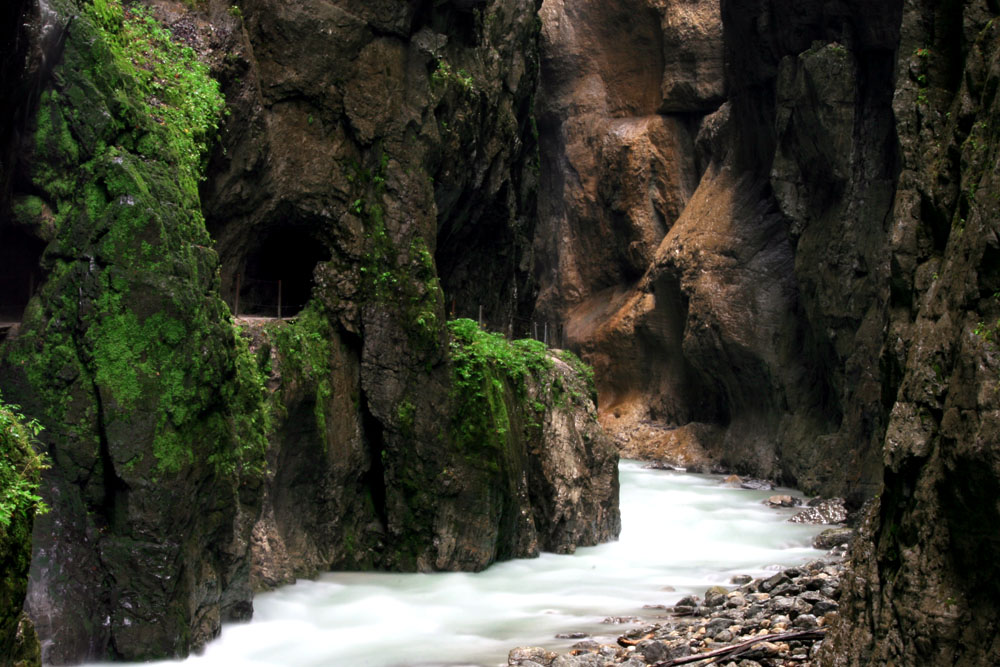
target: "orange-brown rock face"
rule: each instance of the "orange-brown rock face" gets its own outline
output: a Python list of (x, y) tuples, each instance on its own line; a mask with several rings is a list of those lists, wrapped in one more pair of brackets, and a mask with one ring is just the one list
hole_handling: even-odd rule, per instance
[(542, 229), (537, 238), (536, 255), (541, 257), (539, 312), (564, 324), (568, 344), (579, 346), (598, 373), (603, 421), (626, 446), (650, 418), (671, 426), (716, 417), (716, 405), (681, 352), (688, 306), (675, 277), (664, 276), (655, 295), (647, 270), (654, 264), (659, 246), (685, 210), (703, 171), (696, 154), (695, 139), (701, 119), (723, 101), (723, 34), (717, 2), (678, 3), (648, 0), (619, 3), (546, 1), (543, 5), (543, 62), (539, 112), (543, 165), (540, 208)]
[[(541, 218), (537, 246), (541, 314), (564, 325), (568, 345), (578, 348), (597, 370), (602, 420), (628, 452), (647, 454), (677, 460), (695, 445), (721, 465), (839, 493), (871, 494), (879, 470), (873, 449), (885, 426), (884, 383), (863, 370), (879, 363), (881, 339), (876, 333), (886, 315), (884, 220), (891, 202), (894, 156), (891, 141), (891, 57), (896, 47), (891, 15), (856, 21), (809, 5), (792, 11), (713, 3), (648, 1), (620, 4), (546, 2), (543, 6)], [(678, 437), (664, 438), (657, 434), (688, 425)]]
[(713, 405), (698, 398), (698, 382), (680, 351), (687, 303), (669, 278), (658, 299), (647, 291), (633, 289), (654, 261), (658, 247), (685, 208), (698, 183), (700, 172), (694, 141), (699, 120), (723, 100), (722, 27), (717, 3), (678, 3), (644, 0), (620, 3), (546, 1), (542, 8), (543, 75), (538, 116), (543, 164), (540, 203), (541, 230), (536, 241), (540, 284), (539, 313), (564, 324), (568, 344), (579, 346), (598, 372), (603, 422), (625, 442), (642, 421), (653, 418), (676, 426), (714, 412)]
[[(723, 2), (711, 25), (708, 3), (639, 3), (609, 8), (547, 1), (543, 13), (543, 154), (540, 308), (597, 369), (602, 421), (616, 433), (623, 452), (704, 468), (715, 462), (753, 474), (782, 478), (813, 491), (845, 494), (853, 505), (876, 494), (854, 546), (840, 613), (820, 656), (822, 665), (997, 665), (998, 573), (997, 341), (1000, 337), (997, 229), (998, 8), (994, 2), (800, 1)], [(687, 34), (680, 50), (666, 48), (676, 34)], [(646, 66), (644, 78), (629, 66), (632, 57)], [(616, 132), (625, 123), (644, 132)]]
[(541, 215), (548, 225), (539, 238), (536, 254), (543, 259), (540, 310), (550, 314), (585, 301), (603, 289), (629, 283), (644, 273), (661, 239), (682, 210), (697, 182), (691, 115), (716, 107), (722, 98), (722, 36), (717, 7), (708, 1), (685, 5), (685, 12), (674, 11), (668, 3), (642, 0), (614, 3), (546, 1), (542, 6), (543, 79), (538, 110), (543, 158), (551, 167), (543, 171)]

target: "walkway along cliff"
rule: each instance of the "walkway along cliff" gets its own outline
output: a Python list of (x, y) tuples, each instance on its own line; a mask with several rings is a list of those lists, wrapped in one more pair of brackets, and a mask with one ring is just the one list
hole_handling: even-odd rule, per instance
[[(614, 450), (590, 414), (591, 392), (574, 358), (504, 341), (448, 314), (482, 314), (490, 322), (549, 321), (595, 370), (600, 422), (625, 451), (774, 478), (866, 508), (837, 624), (822, 649), (825, 664), (988, 664), (1000, 661), (997, 639), (998, 356), (1000, 309), (996, 111), (998, 39), (995, 2), (598, 0), (226, 1), (14, 0), (4, 8), (1, 101), (0, 389), (46, 428), (38, 437), (51, 463), (41, 486), (50, 511), (36, 519), (27, 608), (49, 663), (184, 655), (213, 637), (222, 621), (250, 615), (253, 591), (330, 568), (479, 569), (498, 559), (608, 540), (618, 531)], [(254, 318), (236, 331), (229, 316), (236, 309)]]

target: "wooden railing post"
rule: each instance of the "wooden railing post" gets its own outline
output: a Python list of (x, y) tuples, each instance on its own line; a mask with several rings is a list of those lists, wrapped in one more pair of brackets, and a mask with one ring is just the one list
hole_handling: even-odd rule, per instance
[(282, 317), (282, 282), (279, 278), (278, 283), (278, 289), (277, 312), (277, 318), (280, 320)]
[(234, 299), (234, 317), (239, 317), (239, 301), (241, 286), (241, 274), (238, 273), (236, 277), (236, 287)]

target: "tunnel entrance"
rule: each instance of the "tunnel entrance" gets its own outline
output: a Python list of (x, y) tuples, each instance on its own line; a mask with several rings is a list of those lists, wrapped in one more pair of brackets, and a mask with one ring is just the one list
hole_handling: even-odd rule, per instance
[(15, 227), (0, 226), (0, 340), (4, 339), (11, 327), (21, 322), (25, 308), (44, 278), (40, 268), (40, 260), (45, 247), (45, 243)]
[(233, 312), (238, 316), (274, 317), (281, 318), (293, 317), (303, 309), (311, 297), (314, 282), (313, 275), (318, 263), (329, 261), (331, 257), (328, 247), (306, 227), (277, 227), (265, 232), (249, 252), (243, 264), (243, 269), (237, 277), (234, 291), (236, 298), (232, 299)]

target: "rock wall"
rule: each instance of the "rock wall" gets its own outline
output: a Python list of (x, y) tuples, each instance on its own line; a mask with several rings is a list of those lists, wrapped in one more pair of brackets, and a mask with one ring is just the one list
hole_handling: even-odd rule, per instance
[[(884, 429), (894, 386), (866, 370), (880, 365), (888, 304), (887, 218), (897, 172), (891, 108), (894, 55), (898, 38), (898, 10), (890, 2), (833, 10), (822, 4), (639, 2), (616, 17), (589, 17), (586, 3), (567, 8), (554, 0), (543, 7), (543, 112), (553, 140), (543, 142), (540, 248), (540, 309), (564, 321), (571, 342), (598, 371), (602, 421), (630, 451), (655, 450), (683, 459), (706, 459), (751, 474), (776, 477), (814, 491), (847, 494), (859, 501), (875, 492), (879, 474), (876, 450)], [(585, 30), (584, 23), (649, 34), (624, 51), (614, 35)], [(658, 85), (621, 74), (629, 68), (602, 55), (606, 50), (641, 64)]]
[[(535, 553), (535, 540), (565, 551), (576, 538), (532, 537), (509, 523), (528, 460), (500, 450), (498, 460), (480, 460), (460, 450), (446, 318), (477, 313), (480, 304), (488, 321), (507, 322), (525, 314), (534, 296), (530, 274), (537, 164), (535, 130), (530, 116), (538, 77), (536, 5), (515, 1), (378, 3), (344, 2), (245, 2), (217, 69), (232, 110), (203, 192), (207, 219), (221, 254), (223, 291), (232, 305), (253, 314), (267, 293), (247, 289), (254, 279), (290, 276), (301, 263), (317, 300), (287, 332), (274, 332), (275, 364), (283, 369), (270, 505), (257, 532), (261, 560), (261, 586), (331, 567), (384, 567), (400, 569), (480, 569), (499, 558)], [(616, 510), (599, 519), (587, 542), (614, 535)], [(318, 364), (294, 351), (305, 339), (327, 346)], [(594, 458), (604, 489), (597, 502), (612, 503), (611, 472)], [(450, 492), (441, 497), (441, 473), (448, 470)], [(524, 449), (522, 440), (500, 449)]]
[[(813, 492), (846, 495), (854, 507), (877, 494), (855, 546), (841, 621), (825, 644), (824, 664), (992, 664), (997, 662), (994, 522), (996, 515), (996, 259), (995, 2), (809, 2), (635, 3), (625, 11), (547, 0), (543, 8), (543, 131), (538, 266), (541, 310), (565, 323), (570, 340), (597, 369), (602, 419), (628, 451), (784, 479)], [(703, 65), (686, 66), (657, 55), (679, 24), (690, 34), (717, 36), (684, 53)], [(674, 147), (635, 129), (676, 126)], [(633, 55), (648, 66), (645, 81), (622, 62)], [(624, 33), (635, 34), (634, 49), (619, 48)], [(676, 90), (701, 91), (669, 101)]]
[[(53, 462), (43, 490), (53, 511), (36, 523), (27, 610), (37, 623), (46, 663), (183, 656), (213, 638), (224, 620), (249, 617), (253, 590), (332, 568), (481, 569), (499, 559), (613, 539), (618, 530), (616, 454), (600, 431), (578, 366), (553, 358), (544, 377), (486, 363), (482, 384), (458, 391), (462, 339), (445, 325), (449, 313), (470, 314), (482, 305), (489, 320), (509, 322), (526, 313), (535, 295), (530, 274), (538, 155), (531, 112), (537, 79), (537, 6), (529, 2), (271, 2), (147, 2), (54, 0), (40, 5), (38, 29), (60, 36), (50, 72), (40, 67), (38, 111), (11, 140), (21, 160), (6, 170), (1, 232), (17, 231), (21, 288), (37, 291), (0, 350), (0, 384), (46, 425), (44, 444)], [(247, 316), (243, 334), (232, 327), (231, 311)], [(474, 438), (467, 424), (471, 418), (487, 420)]]
[(881, 452), (885, 481), (877, 502), (870, 509), (851, 555), (851, 570), (841, 608), (842, 618), (822, 662), (831, 665), (904, 664), (951, 665), (996, 664), (1000, 658), (1000, 647), (995, 630), (998, 619), (997, 565), (1000, 554), (995, 528), (998, 515), (998, 362), (997, 353), (998, 287), (998, 111), (998, 8), (989, 2), (904, 4), (893, 108), (899, 141), (901, 169), (890, 220), (891, 270), (891, 313), (886, 342), (899, 383)]
[(39, 263), (43, 277), (14, 334), (0, 348), (0, 378), (6, 395), (46, 426), (40, 437), (53, 466), (44, 475), (43, 494), (52, 510), (35, 522), (30, 586), (26, 606), (41, 636), (44, 662), (55, 664), (105, 658), (141, 659), (185, 654), (217, 634), (222, 619), (246, 619), (251, 611), (248, 558), (264, 444), (263, 430), (252, 418), (262, 407), (263, 391), (246, 350), (239, 345), (217, 288), (217, 261), (199, 209), (197, 188), (204, 145), (213, 132), (223, 102), (206, 69), (135, 8), (125, 9), (116, 2), (84, 4), (69, 1), (40, 4), (36, 33), (57, 35), (56, 50), (38, 48), (49, 59), (49, 77), (37, 80), (38, 111), (21, 136), (18, 167), (12, 175), (12, 197), (4, 201), (3, 231), (15, 228), (46, 250)]
[[(254, 530), (253, 571), (255, 588), (265, 589), (331, 569), (482, 569), (496, 560), (537, 556), (540, 551), (565, 553), (618, 536), (617, 452), (597, 422), (592, 383), (588, 387), (581, 364), (572, 354), (548, 352), (536, 341), (507, 342), (498, 334), (488, 334), (470, 319), (453, 322), (449, 358), (452, 387), (440, 405), (441, 431), (431, 480), (420, 480), (413, 471), (398, 486), (386, 482), (393, 459), (375, 418), (362, 407), (358, 361), (330, 329), (309, 320), (317, 316), (308, 310), (294, 323), (271, 323), (254, 332), (254, 347), (270, 365), (275, 391), (272, 397), (278, 424), (269, 453), (271, 473), (261, 517)], [(404, 434), (412, 434), (418, 419), (416, 404), (406, 400), (395, 410)], [(414, 498), (427, 504), (420, 507), (428, 516), (415, 512)], [(300, 342), (318, 329), (324, 335)]]

